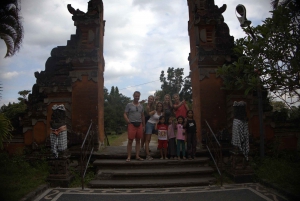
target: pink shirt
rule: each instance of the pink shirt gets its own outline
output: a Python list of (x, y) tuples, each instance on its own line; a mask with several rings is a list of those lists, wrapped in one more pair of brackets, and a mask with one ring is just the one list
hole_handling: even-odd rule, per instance
[(179, 124), (177, 124), (176, 128), (177, 126), (177, 134), (176, 139), (181, 140), (185, 140), (185, 135), (183, 135), (184, 132), (183, 125)]
[(175, 134), (174, 129), (174, 125), (172, 124), (168, 126), (168, 139), (175, 138), (176, 137)]

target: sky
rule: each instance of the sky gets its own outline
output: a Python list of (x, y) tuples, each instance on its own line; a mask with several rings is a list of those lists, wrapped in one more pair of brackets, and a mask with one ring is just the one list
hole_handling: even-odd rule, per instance
[[(132, 97), (133, 92), (137, 90), (141, 92), (141, 101), (161, 88), (159, 77), (162, 70), (167, 71), (168, 67), (183, 68), (186, 77), (189, 73), (188, 56), (190, 51), (188, 31), (187, 32), (188, 14), (187, 0), (103, 0), (104, 8), (104, 20), (106, 20), (104, 40), (104, 56), (105, 62), (104, 85), (110, 92), (111, 86), (117, 86), (120, 92), (125, 96)], [(86, 12), (88, 0), (21, 0), (21, 14), (23, 18), (24, 38), (20, 51), (13, 57), (5, 58), (6, 48), (4, 41), (0, 39), (0, 83), (2, 87), (0, 106), (13, 102), (18, 102), (19, 91), (26, 90), (32, 90), (32, 86), (37, 82), (33, 72), (44, 71), (46, 62), (50, 55), (52, 49), (58, 46), (65, 46), (70, 38), (71, 34), (75, 34), (76, 28), (72, 19), (72, 15), (67, 11), (67, 4), (71, 4), (73, 8)], [(263, 19), (271, 16), (270, 12), (271, 8), (269, 0), (215, 0), (215, 5), (220, 7), (227, 3), (227, 8), (223, 15), (225, 22), (229, 27), (231, 36), (237, 39), (245, 36), (235, 15), (235, 7), (239, 4), (243, 4), (247, 9), (247, 18), (252, 21), (252, 25), (262, 24)]]

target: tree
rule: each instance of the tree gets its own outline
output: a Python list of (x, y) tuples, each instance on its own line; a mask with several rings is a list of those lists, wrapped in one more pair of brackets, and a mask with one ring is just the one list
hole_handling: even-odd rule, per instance
[(3, 149), (3, 142), (10, 139), (12, 137), (11, 132), (13, 128), (11, 124), (9, 119), (2, 113), (0, 113), (0, 149)]
[(0, 82), (0, 101), (2, 97), (2, 90), (3, 92), (2, 88), (1, 84), (2, 86), (2, 84)]
[(187, 77), (183, 78), (184, 72), (183, 73), (184, 68), (179, 68), (169, 67), (167, 71), (166, 77), (164, 71), (161, 71), (160, 80), (162, 84), (161, 85), (161, 92), (159, 91), (158, 90), (161, 100), (165, 94), (173, 95), (177, 93), (179, 94), (181, 98), (189, 98), (186, 100), (191, 100), (191, 86), (189, 77)]
[(245, 90), (245, 94), (256, 90), (258, 86), (262, 86), (266, 90), (272, 92), (274, 98), (278, 98), (290, 105), (300, 100), (300, 54), (298, 41), (300, 37), (299, 14), (299, 1), (291, 1), (285, 6), (280, 4), (272, 11), (272, 17), (266, 19), (263, 24), (258, 26), (244, 29), (248, 36), (235, 41), (234, 52), (236, 59), (233, 63), (224, 65), (217, 70), (218, 75), (222, 75), (224, 79), (224, 85), (226, 89), (235, 90)]
[(111, 131), (120, 132), (126, 123), (123, 116), (126, 104), (130, 102), (130, 98), (125, 96), (120, 93), (119, 92), (118, 87), (116, 87), (112, 86), (111, 89), (110, 94), (106, 88), (104, 88), (104, 101), (105, 99), (104, 106), (104, 121), (105, 129), (106, 131), (110, 130)]
[(181, 97), (185, 100), (192, 100), (192, 91), (191, 78), (189, 77), (187, 77), (184, 81), (182, 89), (180, 93), (180, 97)]
[(0, 112), (10, 121), (13, 128), (12, 131), (15, 132), (20, 133), (22, 128), (22, 127), (20, 124), (20, 117), (21, 119), (24, 115), (26, 111), (27, 107), (25, 103), (26, 97), (29, 94), (30, 90), (22, 90), (24, 91), (20, 91), (17, 93), (23, 97), (21, 97), (18, 98), (19, 102), (17, 103), (10, 103), (7, 105), (2, 105), (0, 109)]
[(21, 102), (23, 102), (27, 101), (27, 97), (28, 95), (31, 91), (32, 90), (22, 90), (24, 91), (19, 91), (18, 94), (22, 96), (17, 99)]
[(1, 0), (0, 7), (0, 38), (3, 39), (7, 47), (7, 52), (5, 56), (5, 57), (9, 57), (14, 55), (20, 48), (22, 43), (23, 37), (23, 26), (21, 20), (22, 19), (19, 13), (21, 9), (20, 10), (20, 5), (18, 0)]

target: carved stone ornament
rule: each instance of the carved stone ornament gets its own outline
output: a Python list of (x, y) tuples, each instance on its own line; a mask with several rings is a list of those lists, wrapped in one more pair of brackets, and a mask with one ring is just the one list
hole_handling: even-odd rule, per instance
[(210, 73), (216, 74), (214, 73), (216, 73), (216, 69), (214, 68), (199, 68), (199, 80), (203, 80), (204, 78), (208, 78), (210, 77)]
[(98, 75), (97, 71), (74, 71), (70, 72), (70, 77), (72, 78), (72, 82), (76, 82), (78, 80), (82, 80), (82, 75), (88, 75), (88, 80), (93, 80), (94, 82), (98, 82)]

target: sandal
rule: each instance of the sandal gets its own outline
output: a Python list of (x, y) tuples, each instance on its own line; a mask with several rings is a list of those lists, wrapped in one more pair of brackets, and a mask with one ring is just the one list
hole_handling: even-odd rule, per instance
[(136, 158), (136, 160), (141, 161), (145, 160), (144, 159), (140, 157), (138, 158)]
[(130, 162), (130, 158), (128, 158), (127, 157), (126, 162)]
[(153, 160), (153, 157), (152, 157), (148, 155), (146, 158), (146, 160)]

